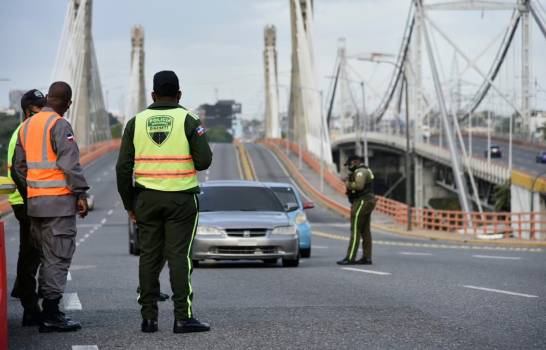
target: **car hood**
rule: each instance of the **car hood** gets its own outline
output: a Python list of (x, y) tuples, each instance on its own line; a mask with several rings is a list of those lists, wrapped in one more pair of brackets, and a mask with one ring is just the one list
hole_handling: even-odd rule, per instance
[(227, 211), (225, 212), (201, 212), (199, 215), (199, 225), (205, 225), (212, 226), (224, 229), (272, 229), (278, 226), (286, 226), (290, 225), (289, 219), (285, 212), (249, 212)]

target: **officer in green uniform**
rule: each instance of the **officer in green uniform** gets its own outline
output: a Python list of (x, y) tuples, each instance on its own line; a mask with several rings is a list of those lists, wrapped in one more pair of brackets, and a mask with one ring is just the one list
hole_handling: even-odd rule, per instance
[[(17, 275), (11, 296), (15, 298), (19, 298), (24, 310), (22, 326), (32, 326), (39, 325), (40, 315), (41, 311), (38, 302), (36, 276), (38, 268), (40, 264), (40, 253), (36, 248), (32, 242), (30, 231), (30, 219), (27, 213), (27, 207), (22, 196), (17, 190), (9, 196), (8, 200), (12, 208), (14, 215), (19, 222), (20, 230), (19, 254), (17, 264)], [(33, 89), (23, 95), (21, 101), (21, 106), (25, 121), (37, 113), (45, 106), (46, 101), (44, 96), (39, 90)], [(11, 177), (11, 169), (20, 127), (19, 125), (13, 133), (8, 146), (8, 177)], [(23, 194), (25, 199), (27, 194)]]
[(196, 171), (206, 170), (212, 162), (212, 153), (199, 118), (178, 104), (181, 95), (178, 78), (173, 71), (161, 71), (154, 75), (152, 96), (154, 103), (128, 122), (124, 131), (116, 169), (118, 190), (131, 219), (137, 223), (139, 230), (140, 249), (139, 272), (140, 294), (138, 300), (141, 306), (142, 323), (141, 331), (149, 333), (158, 331), (158, 320), (159, 277), (165, 258), (168, 262), (174, 307), (174, 333), (209, 331), (210, 327), (194, 318), (192, 306), (193, 292), (191, 282), (192, 265), (191, 250), (198, 222), (198, 202), (199, 184)]
[[(361, 264), (368, 265), (372, 264), (372, 242), (370, 229), (371, 219), (371, 214), (375, 207), (376, 202), (373, 191), (373, 182), (374, 176), (370, 168), (364, 165), (364, 159), (359, 156), (351, 156), (345, 164), (349, 169), (349, 175), (345, 181), (346, 185), (346, 193), (351, 204), (351, 233), (349, 245), (346, 256), (343, 260), (338, 261), (337, 264), (342, 265), (346, 265)], [(362, 237), (363, 256), (360, 260), (356, 260), (359, 244)]]

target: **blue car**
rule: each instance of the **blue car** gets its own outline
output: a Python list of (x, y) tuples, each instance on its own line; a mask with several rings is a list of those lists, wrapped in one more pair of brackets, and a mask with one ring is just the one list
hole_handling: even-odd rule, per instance
[(539, 163), (546, 163), (546, 151), (541, 151), (536, 157), (536, 162)]
[(306, 258), (311, 257), (311, 227), (304, 210), (314, 208), (314, 203), (310, 202), (303, 202), (298, 192), (291, 183), (278, 183), (268, 182), (263, 184), (270, 188), (271, 188), (285, 208), (290, 219), (293, 222), (297, 225), (299, 236), (299, 248), (301, 257)]

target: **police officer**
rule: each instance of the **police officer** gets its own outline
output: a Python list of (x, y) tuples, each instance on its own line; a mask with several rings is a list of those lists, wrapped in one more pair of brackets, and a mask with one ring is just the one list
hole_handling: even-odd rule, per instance
[(205, 170), (211, 165), (212, 153), (199, 118), (178, 104), (181, 95), (178, 78), (173, 71), (161, 71), (154, 75), (152, 97), (155, 102), (128, 122), (124, 132), (116, 169), (118, 190), (131, 219), (138, 224), (140, 245), (139, 272), (140, 294), (138, 300), (141, 306), (141, 331), (149, 333), (158, 331), (158, 320), (159, 277), (165, 258), (168, 262), (174, 307), (174, 333), (199, 332), (211, 330), (209, 325), (194, 318), (192, 305), (193, 293), (191, 282), (192, 265), (191, 250), (198, 222), (198, 197), (199, 187), (197, 171)]
[[(359, 156), (351, 156), (345, 164), (348, 167), (349, 175), (345, 181), (346, 187), (346, 193), (351, 204), (351, 233), (349, 245), (346, 256), (343, 260), (336, 262), (340, 265), (346, 265), (361, 264), (368, 265), (372, 264), (372, 244), (370, 228), (371, 218), (371, 214), (375, 207), (375, 199), (373, 191), (373, 182), (374, 176), (370, 168), (364, 165), (364, 159)], [(356, 260), (359, 244), (362, 237), (363, 256), (360, 260)]]
[[(26, 196), (26, 189), (24, 190), (25, 199), (17, 190), (9, 196), (8, 200), (12, 208), (14, 214), (19, 223), (19, 235), (20, 239), (17, 266), (17, 275), (11, 295), (13, 298), (19, 298), (24, 310), (22, 326), (34, 326), (39, 324), (41, 310), (38, 301), (36, 277), (37, 272), (40, 262), (39, 252), (32, 243), (30, 231), (30, 219), (27, 214), (27, 210), (25, 202)], [(38, 90), (34, 89), (27, 92), (22, 96), (21, 103), (21, 107), (24, 118), (26, 120), (41, 110), (45, 104), (45, 96)], [(16, 128), (11, 137), (8, 148), (8, 175), (11, 179), (11, 169), (16, 145), (21, 124)]]
[(86, 192), (89, 188), (79, 161), (79, 150), (75, 140), (71, 125), (62, 117), (71, 105), (72, 90), (66, 82), (55, 82), (49, 88), (46, 107), (23, 124), (20, 129), (13, 162), (14, 178), (20, 191), (26, 191), (27, 203), (27, 213), (31, 220), (31, 234), (33, 242), (39, 250), (40, 256), (39, 288), (43, 296), (40, 332), (58, 332), (76, 331), (82, 327), (79, 323), (68, 318), (60, 311), (59, 306), (66, 285), (67, 275), (75, 249), (76, 225), (76, 213), (85, 218), (88, 211)]

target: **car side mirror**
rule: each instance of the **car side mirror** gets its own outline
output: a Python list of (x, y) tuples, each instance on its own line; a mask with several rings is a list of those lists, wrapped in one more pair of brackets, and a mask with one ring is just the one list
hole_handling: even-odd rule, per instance
[(299, 209), (299, 205), (297, 203), (293, 202), (290, 202), (285, 205), (285, 208), (288, 213), (289, 212)]
[(310, 209), (315, 208), (315, 204), (312, 202), (305, 202), (303, 205), (303, 209)]

